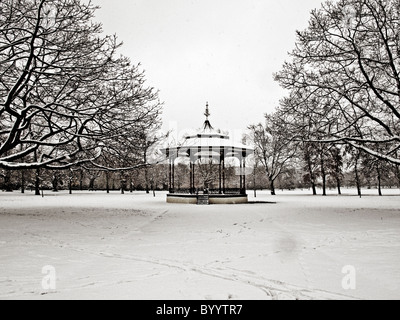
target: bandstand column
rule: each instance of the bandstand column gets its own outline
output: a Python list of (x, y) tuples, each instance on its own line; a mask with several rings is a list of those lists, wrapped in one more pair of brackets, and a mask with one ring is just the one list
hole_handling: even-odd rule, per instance
[(195, 180), (195, 161), (197, 160), (193, 160), (192, 167), (192, 189), (194, 191), (192, 191), (194, 195), (196, 193)]
[(175, 157), (172, 161), (172, 188), (173, 192), (171, 193), (175, 193)]
[(220, 151), (219, 166), (219, 194), (222, 194), (222, 167), (223, 155), (223, 151)]
[(190, 163), (190, 194), (195, 194), (195, 165), (194, 161), (191, 160)]
[(192, 194), (193, 194), (193, 187), (192, 189), (193, 184), (192, 180), (193, 176), (193, 173), (192, 162), (190, 158), (189, 167), (190, 180), (189, 187), (189, 193)]
[(239, 173), (240, 179), (240, 193), (242, 193), (243, 187), (243, 182), (242, 167), (242, 160), (241, 158), (239, 159), (240, 165), (240, 173), (239, 171), (240, 175)]
[(223, 187), (222, 185), (223, 190), (223, 194), (227, 193), (226, 192), (226, 182), (225, 165), (225, 155), (222, 160), (222, 181)]
[(219, 167), (219, 194), (222, 194), (222, 161), (220, 158)]
[(243, 156), (243, 170), (242, 175), (243, 173), (243, 179), (242, 177), (243, 181), (243, 194), (246, 194), (246, 166), (245, 159)]
[(172, 167), (171, 158), (169, 158), (168, 170), (169, 178), (169, 193), (172, 193)]

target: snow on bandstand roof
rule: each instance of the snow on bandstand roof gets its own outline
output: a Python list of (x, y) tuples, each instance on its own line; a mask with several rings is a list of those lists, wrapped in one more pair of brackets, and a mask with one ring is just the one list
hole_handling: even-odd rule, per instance
[(166, 156), (168, 158), (189, 157), (193, 159), (213, 158), (217, 159), (229, 157), (245, 158), (253, 153), (254, 149), (246, 145), (239, 143), (235, 143), (229, 136), (214, 129), (208, 119), (210, 115), (207, 102), (205, 115), (206, 119), (204, 123), (202, 131), (194, 135), (190, 135), (186, 136), (181, 144), (162, 149), (161, 150)]

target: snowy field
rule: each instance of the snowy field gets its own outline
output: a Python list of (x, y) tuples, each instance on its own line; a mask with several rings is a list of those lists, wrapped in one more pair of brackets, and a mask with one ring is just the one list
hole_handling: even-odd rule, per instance
[[(355, 190), (345, 191), (350, 193), (339, 197), (332, 194), (326, 197), (308, 195), (309, 191), (284, 192), (275, 197), (259, 192), (256, 200), (249, 191), (251, 201), (276, 202), (229, 206), (198, 206), (166, 204), (165, 193), (158, 193), (156, 198), (142, 193), (127, 194), (83, 193), (46, 193), (44, 199), (30, 194), (0, 193), (0, 299), (400, 299), (400, 190), (384, 190), (385, 197), (376, 197), (376, 190), (368, 190), (372, 194), (361, 199), (355, 196)], [(41, 273), (44, 266), (53, 266), (56, 276), (55, 289), (42, 287), (43, 278), (49, 275)], [(342, 272), (344, 266), (353, 266), (356, 289), (344, 290), (342, 280), (347, 275)]]

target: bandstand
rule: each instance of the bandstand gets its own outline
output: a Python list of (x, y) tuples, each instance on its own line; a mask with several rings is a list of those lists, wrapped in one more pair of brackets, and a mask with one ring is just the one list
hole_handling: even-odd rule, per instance
[[(169, 176), (169, 193), (167, 196), (167, 203), (200, 204), (239, 204), (248, 202), (248, 196), (246, 192), (246, 160), (248, 156), (253, 154), (254, 150), (243, 144), (234, 143), (228, 135), (220, 133), (213, 128), (209, 120), (209, 107), (207, 102), (205, 115), (206, 119), (202, 129), (195, 135), (186, 136), (180, 145), (168, 147), (161, 150), (168, 160)], [(196, 166), (205, 161), (214, 164), (214, 169), (218, 171), (218, 184), (217, 188), (211, 188), (206, 184), (196, 183)], [(189, 189), (183, 190), (176, 188), (175, 179), (175, 165), (180, 162), (189, 162)], [(225, 167), (227, 159), (234, 159), (235, 157), (239, 163), (237, 172), (239, 187), (238, 189), (227, 188), (226, 183), (226, 172)]]

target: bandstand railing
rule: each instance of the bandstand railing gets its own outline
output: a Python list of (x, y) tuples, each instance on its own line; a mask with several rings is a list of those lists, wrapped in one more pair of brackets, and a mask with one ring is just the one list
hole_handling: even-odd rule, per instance
[(216, 195), (220, 194), (231, 195), (237, 195), (244, 194), (245, 190), (238, 188), (226, 188), (223, 193), (222, 191), (221, 193), (219, 189), (207, 189), (209, 190), (199, 189), (193, 190), (181, 188), (181, 189), (170, 190), (170, 193), (175, 194), (181, 194), (188, 195), (193, 194), (193, 195), (209, 193), (208, 194)]

